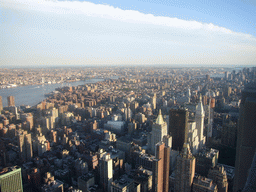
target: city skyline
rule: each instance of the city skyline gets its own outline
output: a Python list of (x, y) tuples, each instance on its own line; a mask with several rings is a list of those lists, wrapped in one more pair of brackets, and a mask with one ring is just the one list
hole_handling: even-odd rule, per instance
[[(247, 184), (245, 188), (253, 188), (253, 171), (249, 173), (249, 166), (253, 170), (252, 157), (255, 152), (254, 148), (255, 135), (248, 128), (255, 124), (255, 110), (253, 97), (256, 75), (256, 67), (244, 68), (240, 70), (189, 68), (174, 69), (166, 67), (162, 68), (138, 67), (109, 67), (94, 69), (23, 69), (3, 69), (1, 76), (2, 91), (7, 90), (9, 97), (0, 93), (0, 182), (10, 183), (5, 189), (0, 187), (3, 192), (10, 191), (12, 186), (19, 186), (18, 182), (22, 181), (21, 190), (28, 191), (53, 191), (57, 190), (62, 192), (103, 191), (196, 191), (204, 189), (216, 192), (236, 191), (244, 186), (236, 186), (237, 180)], [(52, 84), (62, 85), (31, 106), (17, 100), (21, 97), (30, 100), (41, 95), (46, 87)], [(21, 168), (22, 178), (14, 175), (13, 169), (17, 166)], [(64, 86), (61, 82), (79, 83)], [(10, 90), (16, 90), (16, 94), (11, 94)], [(90, 78), (88, 82), (84, 82), (85, 78)], [(15, 84), (16, 88), (7, 88)], [(236, 174), (237, 170), (244, 175)], [(36, 88), (29, 92), (30, 87)], [(27, 98), (23, 93), (29, 93)], [(8, 102), (7, 107), (3, 101)], [(240, 133), (246, 133), (243, 137)]]
[(132, 65), (154, 65), (158, 64), (176, 66), (222, 66), (255, 65), (256, 59), (254, 55), (256, 48), (255, 27), (253, 23), (255, 16), (253, 10), (256, 4), (252, 1), (234, 1), (216, 2), (217, 5), (202, 2), (198, 0), (191, 2), (183, 0), (178, 2), (157, 1), (135, 1), (127, 2), (107, 1), (103, 2), (91, 1), (46, 1), (42, 0), (35, 2), (30, 0), (18, 1), (9, 1), (1, 2), (1, 36), (0, 43), (3, 45), (1, 49), (2, 55), (0, 61), (0, 67), (13, 67), (36, 66), (41, 67), (60, 66)]

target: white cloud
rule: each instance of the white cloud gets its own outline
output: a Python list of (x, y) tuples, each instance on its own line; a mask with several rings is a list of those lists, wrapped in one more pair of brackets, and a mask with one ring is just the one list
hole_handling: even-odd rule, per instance
[[(166, 64), (171, 63), (221, 63), (221, 60), (226, 63), (237, 62), (243, 63), (243, 58), (249, 58), (244, 63), (249, 63), (256, 62), (256, 57), (253, 57), (253, 53), (256, 52), (256, 38), (251, 35), (232, 31), (229, 29), (215, 25), (211, 23), (203, 23), (196, 21), (190, 21), (162, 16), (155, 16), (151, 14), (145, 14), (138, 11), (130, 10), (123, 10), (112, 6), (92, 3), (88, 2), (70, 1), (21, 0), (3, 0), (0, 4), (4, 9), (13, 10), (26, 13), (30, 13), (35, 15), (42, 14), (50, 18), (42, 24), (40, 20), (34, 19), (38, 26), (53, 26), (57, 28), (59, 23), (65, 23), (61, 25), (59, 31), (64, 33), (58, 36), (55, 31), (54, 35), (47, 35), (54, 30), (40, 29), (40, 34), (44, 35), (44, 39), (38, 43), (46, 47), (47, 52), (47, 44), (51, 44), (50, 41), (54, 43), (54, 48), (48, 47), (51, 51), (55, 49), (59, 51), (64, 55), (79, 46), (74, 43), (83, 44), (87, 53), (93, 50), (92, 57), (85, 59), (93, 63), (99, 63), (104, 62), (115, 63), (157, 63), (161, 62)], [(37, 36), (38, 30), (31, 29), (26, 29), (32, 33), (27, 38), (34, 38), (33, 41), (40, 40)], [(97, 51), (106, 55), (93, 55)], [(79, 32), (74, 32), (74, 26), (80, 29)], [(47, 22), (51, 21), (50, 17), (57, 17), (52, 19), (56, 24)], [(66, 51), (62, 48), (67, 44), (68, 46)], [(82, 52), (77, 59), (81, 61)], [(77, 21), (84, 21), (80, 23), (74, 24)], [(62, 18), (69, 18), (68, 22)], [(128, 56), (123, 57), (125, 51)], [(17, 36), (17, 41), (19, 41), (20, 36)], [(46, 41), (48, 36), (49, 42)], [(85, 45), (89, 46), (86, 49)]]
[(75, 14), (79, 15), (82, 14), (86, 16), (96, 17), (114, 20), (132, 23), (149, 24), (178, 28), (186, 30), (204, 30), (210, 32), (216, 32), (238, 36), (245, 38), (250, 38), (256, 42), (256, 38), (251, 35), (247, 34), (234, 32), (228, 29), (223, 27), (217, 26), (211, 23), (203, 23), (196, 21), (189, 21), (176, 18), (172, 18), (163, 16), (155, 16), (151, 14), (145, 14), (138, 11), (130, 10), (123, 10), (109, 5), (101, 4), (95, 4), (90, 2), (70, 1), (44, 0), (4, 0), (2, 3), (3, 7), (10, 8), (27, 10), (28, 11), (34, 11), (47, 12), (59, 14)]

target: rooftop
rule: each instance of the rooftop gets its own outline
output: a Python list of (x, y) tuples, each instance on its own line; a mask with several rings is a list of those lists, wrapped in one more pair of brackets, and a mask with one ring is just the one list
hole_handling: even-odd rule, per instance
[(16, 170), (20, 169), (20, 167), (18, 166), (14, 166), (12, 167), (6, 167), (0, 170), (0, 176), (3, 175), (7, 173), (9, 173)]
[(113, 185), (119, 188), (125, 188), (123, 187), (127, 186), (133, 182), (133, 179), (127, 175), (124, 175), (122, 176), (118, 179), (113, 182), (112, 181), (112, 185)]

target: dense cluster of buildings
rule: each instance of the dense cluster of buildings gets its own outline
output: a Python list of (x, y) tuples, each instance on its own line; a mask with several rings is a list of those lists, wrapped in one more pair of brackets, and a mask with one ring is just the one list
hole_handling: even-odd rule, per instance
[(67, 82), (80, 81), (92, 78), (103, 78), (107, 73), (110, 77), (112, 76), (116, 76), (116, 71), (107, 69), (106, 70), (94, 68), (86, 67), (88, 68), (68, 68), (56, 67), (54, 68), (1, 68), (0, 75), (0, 89), (5, 88), (14, 88), (19, 86), (49, 84), (62, 83)]
[[(254, 84), (244, 85), (253, 82), (256, 78), (256, 68), (246, 68), (239, 71), (225, 72), (223, 77), (211, 75), (218, 70), (212, 69), (190, 69), (142, 68), (126, 69), (112, 69), (111, 75), (119, 75), (119, 79), (108, 79), (100, 82), (73, 87), (58, 88), (55, 93), (33, 107), (15, 106), (15, 99), (12, 95), (8, 97), (8, 106), (3, 106), (0, 98), (0, 191), (12, 191), (12, 183), (16, 183), (17, 191), (66, 191), (70, 192), (81, 191), (107, 191), (111, 192), (136, 191), (168, 192), (193, 191), (225, 192), (234, 190), (236, 192), (244, 187), (255, 152), (255, 108), (256, 88)], [(233, 157), (231, 152), (236, 150), (237, 155)], [(104, 75), (109, 74), (103, 70), (100, 74)]]

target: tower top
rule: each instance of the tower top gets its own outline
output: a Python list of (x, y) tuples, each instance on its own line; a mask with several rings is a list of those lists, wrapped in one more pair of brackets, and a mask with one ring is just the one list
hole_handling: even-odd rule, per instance
[(204, 112), (202, 101), (200, 101), (197, 106), (196, 109), (196, 115), (199, 115), (204, 116), (205, 113)]
[(161, 113), (161, 109), (159, 109), (159, 113), (157, 119), (156, 120), (156, 124), (162, 125), (163, 123), (164, 125), (164, 121)]
[(184, 143), (183, 146), (182, 153), (182, 157), (184, 157), (188, 158), (192, 157), (191, 151), (188, 143)]

